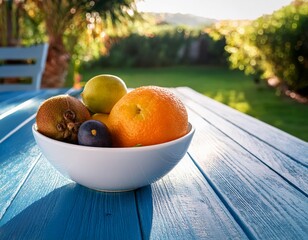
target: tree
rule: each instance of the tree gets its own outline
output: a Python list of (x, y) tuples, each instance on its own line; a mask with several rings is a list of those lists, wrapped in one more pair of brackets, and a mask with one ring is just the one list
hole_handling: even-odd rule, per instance
[[(67, 73), (68, 67), (70, 60), (77, 60), (78, 51), (87, 50), (87, 56), (92, 49), (99, 53), (99, 49), (106, 37), (106, 28), (112, 26), (123, 19), (131, 17), (131, 12), (135, 13), (135, 6), (133, 0), (106, 0), (102, 1), (84, 0), (62, 0), (58, 1), (46, 0), (36, 1), (37, 6), (43, 13), (43, 18), (46, 26), (46, 30), (49, 38), (49, 52), (46, 69), (43, 78), (43, 86), (48, 87), (52, 86), (57, 87), (63, 86), (64, 80)], [(79, 46), (81, 38), (85, 42), (84, 46)], [(93, 43), (96, 49), (91, 48)]]
[[(41, 32), (36, 32), (36, 36), (32, 35), (32, 39), (37, 39), (38, 34), (41, 38), (37, 41), (43, 40), (40, 34), (43, 31), (49, 42), (49, 49), (45, 71), (42, 82), (42, 87), (63, 87), (65, 80), (69, 68), (69, 64), (75, 61), (78, 63), (78, 55), (83, 53), (90, 57), (94, 54), (90, 50), (99, 50), (106, 39), (107, 33), (106, 29), (110, 27), (115, 28), (114, 26), (121, 20), (122, 24), (125, 19), (131, 19), (136, 12), (135, 4), (135, 0), (60, 0), (56, 1), (50, 0), (11, 0), (9, 5), (27, 14), (21, 18), (17, 19), (6, 14), (6, 22), (9, 23), (11, 18), (19, 23), (16, 25), (28, 23), (28, 26), (32, 33), (37, 29), (41, 29)], [(6, 1), (0, 0), (0, 10), (7, 13)], [(9, 32), (8, 25), (1, 24), (0, 27), (1, 32)], [(81, 41), (85, 43), (81, 46)]]
[(307, 1), (301, 0), (295, 0), (291, 4), (276, 11), (270, 15), (265, 15), (253, 21), (247, 22), (243, 21), (239, 22), (220, 22), (210, 33), (213, 38), (226, 38), (226, 44), (225, 49), (229, 54), (229, 60), (232, 68), (237, 68), (243, 71), (248, 75), (252, 75), (255, 80), (264, 79), (268, 79), (274, 77), (280, 82), (279, 87), (285, 91), (285, 89), (297, 92), (303, 95), (308, 95), (308, 12), (308, 5)]
[[(25, 2), (22, 0), (0, 0), (0, 46), (14, 46), (22, 44), (23, 32), (25, 22), (27, 22), (31, 19), (28, 14), (25, 8)], [(34, 26), (30, 26), (34, 29)]]
[(264, 61), (266, 61), (272, 68), (273, 74), (278, 77), (282, 85), (284, 85), (291, 90), (301, 92), (308, 95), (308, 41), (308, 3), (301, 0), (297, 0), (291, 4), (275, 12), (271, 15), (262, 17), (258, 19), (254, 22), (254, 31), (252, 36), (254, 45), (260, 50), (265, 57)]

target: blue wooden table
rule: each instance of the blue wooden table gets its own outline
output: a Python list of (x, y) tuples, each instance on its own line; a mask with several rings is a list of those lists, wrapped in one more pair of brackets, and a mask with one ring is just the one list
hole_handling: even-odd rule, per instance
[(0, 92), (0, 239), (146, 239), (308, 239), (308, 144), (288, 134), (208, 98), (189, 88), (183, 87), (172, 89), (186, 105), (189, 115), (189, 119), (196, 131), (188, 152), (176, 167), (167, 175), (155, 183), (134, 191), (119, 193), (107, 193), (94, 191), (81, 186), (61, 176), (49, 163), (41, 153), (33, 138), (31, 127), (34, 123), (37, 109), (42, 101), (52, 96), (66, 92), (78, 98), (80, 92), (66, 89), (45, 90), (25, 92)]

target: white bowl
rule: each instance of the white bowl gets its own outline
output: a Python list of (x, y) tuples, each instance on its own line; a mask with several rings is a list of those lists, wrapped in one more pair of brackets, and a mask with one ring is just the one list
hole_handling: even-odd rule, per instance
[(92, 189), (103, 191), (126, 191), (133, 190), (152, 183), (156, 181), (168, 173), (184, 156), (190, 144), (195, 130), (189, 123), (190, 130), (186, 135), (178, 139), (168, 142), (160, 144), (140, 147), (122, 148), (110, 148), (92, 147), (76, 145), (54, 140), (39, 133), (36, 129), (36, 125), (34, 123), (32, 130), (36, 141), (42, 152), (49, 162), (62, 174), (68, 178), (82, 185)]

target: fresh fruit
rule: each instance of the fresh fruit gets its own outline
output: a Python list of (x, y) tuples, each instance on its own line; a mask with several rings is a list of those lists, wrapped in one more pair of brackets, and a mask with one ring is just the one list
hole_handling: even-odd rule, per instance
[(37, 130), (44, 135), (57, 140), (76, 143), (77, 139), (78, 130), (80, 125), (91, 117), (88, 109), (84, 106), (82, 102), (75, 98), (71, 96), (67, 95), (57, 95), (59, 96), (52, 97), (44, 101), (40, 106), (37, 112), (36, 120)]
[(182, 102), (169, 90), (155, 86), (144, 86), (136, 89), (128, 93), (117, 102), (113, 108), (109, 116), (109, 128), (111, 132), (114, 144), (117, 147), (127, 147), (152, 145), (162, 143), (176, 139), (184, 135), (188, 132), (188, 117), (186, 109)]
[(99, 75), (94, 77), (87, 82), (81, 95), (84, 103), (91, 112), (96, 113), (104, 113), (108, 114), (111, 110), (117, 101), (124, 96), (127, 92), (127, 88), (123, 80), (116, 76), (112, 75), (102, 74), (104, 75)]
[(83, 122), (80, 127), (78, 133), (78, 144), (87, 146), (100, 147), (111, 147), (112, 145), (111, 137), (108, 129), (107, 126), (99, 121), (93, 120), (90, 120)]
[(91, 117), (91, 119), (99, 121), (103, 123), (108, 127), (109, 125), (109, 114), (99, 113), (95, 113), (97, 114), (93, 114)]

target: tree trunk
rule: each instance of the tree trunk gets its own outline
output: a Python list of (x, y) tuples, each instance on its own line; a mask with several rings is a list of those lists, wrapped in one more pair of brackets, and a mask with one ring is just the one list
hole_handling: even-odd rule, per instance
[(50, 36), (49, 34), (49, 47), (44, 74), (43, 74), (41, 87), (44, 88), (59, 88), (64, 86), (66, 76), (67, 76), (70, 58), (70, 57), (68, 53), (65, 49), (62, 39), (62, 36)]

